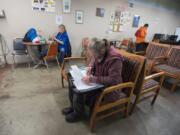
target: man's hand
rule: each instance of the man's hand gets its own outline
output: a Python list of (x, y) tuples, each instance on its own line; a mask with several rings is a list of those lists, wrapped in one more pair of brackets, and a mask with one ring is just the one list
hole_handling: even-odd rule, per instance
[(86, 83), (87, 84), (91, 83), (90, 82), (90, 76), (86, 75), (88, 76), (84, 76), (82, 79), (82, 81)]

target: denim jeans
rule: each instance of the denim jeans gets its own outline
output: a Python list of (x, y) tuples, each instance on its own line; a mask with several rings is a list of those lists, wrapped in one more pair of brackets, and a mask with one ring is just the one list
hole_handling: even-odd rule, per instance
[(146, 49), (148, 45), (148, 43), (144, 42), (140, 43), (136, 43), (136, 49), (137, 53), (139, 51), (146, 51)]
[(65, 49), (63, 48), (61, 48), (57, 51), (59, 51), (58, 59), (60, 63), (61, 64), (62, 64), (65, 56)]

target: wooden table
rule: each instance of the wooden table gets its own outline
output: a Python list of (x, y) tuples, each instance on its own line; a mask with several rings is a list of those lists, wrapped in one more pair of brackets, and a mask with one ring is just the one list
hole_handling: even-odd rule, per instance
[[(28, 54), (34, 63), (36, 63), (35, 60), (36, 59), (37, 60), (37, 58), (34, 58), (32, 55), (31, 50), (30, 52), (30, 47), (34, 47), (37, 46), (38, 48), (39, 54), (42, 50), (42, 46), (45, 46), (49, 44), (47, 43), (39, 43), (27, 42), (23, 42), (23, 43), (27, 48)], [(46, 65), (40, 60), (38, 60), (39, 62), (32, 68), (36, 68), (40, 66), (41, 65)]]

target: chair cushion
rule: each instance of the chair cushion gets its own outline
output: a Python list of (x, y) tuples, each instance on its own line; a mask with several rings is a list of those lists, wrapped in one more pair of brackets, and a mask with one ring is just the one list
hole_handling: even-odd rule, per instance
[(127, 96), (128, 95), (120, 90), (116, 90), (118, 91), (115, 91), (105, 95), (103, 99), (103, 100), (102, 104), (111, 103), (116, 101), (120, 99), (126, 98)]
[(124, 58), (122, 72), (122, 74), (123, 82), (127, 82), (130, 81), (135, 67), (136, 63), (135, 61), (132, 61), (125, 57)]
[(151, 79), (145, 83), (143, 87), (143, 90), (145, 90), (154, 86), (158, 85), (158, 82), (152, 79)]
[(171, 66), (175, 67), (180, 68), (180, 46), (179, 48), (175, 47), (173, 49), (172, 47), (168, 60), (168, 65)]
[(147, 50), (146, 55), (146, 56), (148, 59), (152, 59), (156, 57), (162, 56), (166, 56), (168, 52), (169, 48), (170, 47), (167, 47), (163, 45), (163, 46), (151, 43), (150, 43)]
[(171, 74), (176, 75), (180, 74), (180, 69), (175, 67), (170, 66), (165, 64), (160, 64), (162, 65), (156, 65), (154, 68), (158, 70), (163, 70), (161, 71), (167, 72)]

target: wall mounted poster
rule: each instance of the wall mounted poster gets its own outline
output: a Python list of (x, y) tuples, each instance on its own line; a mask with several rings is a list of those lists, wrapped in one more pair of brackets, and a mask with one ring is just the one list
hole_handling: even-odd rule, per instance
[(71, 0), (63, 0), (63, 13), (70, 13), (71, 9)]
[(139, 26), (140, 16), (138, 15), (134, 15), (133, 20), (132, 28), (133, 27), (138, 27)]
[(32, 0), (32, 9), (35, 10), (40, 11), (55, 12), (55, 0)]
[(63, 20), (63, 19), (61, 15), (56, 15), (56, 23), (57, 25), (61, 25)]
[(103, 8), (96, 8), (96, 16), (100, 17), (104, 17), (105, 11), (105, 9)]
[(115, 16), (115, 12), (111, 12), (110, 19), (109, 18), (110, 25), (113, 25), (114, 20)]
[(114, 18), (113, 27), (113, 32), (119, 32), (120, 30), (120, 26), (121, 28), (120, 24), (121, 12), (120, 10), (116, 10), (114, 14)]
[(75, 22), (78, 24), (83, 24), (84, 14), (84, 12), (79, 10), (76, 10), (75, 13)]

